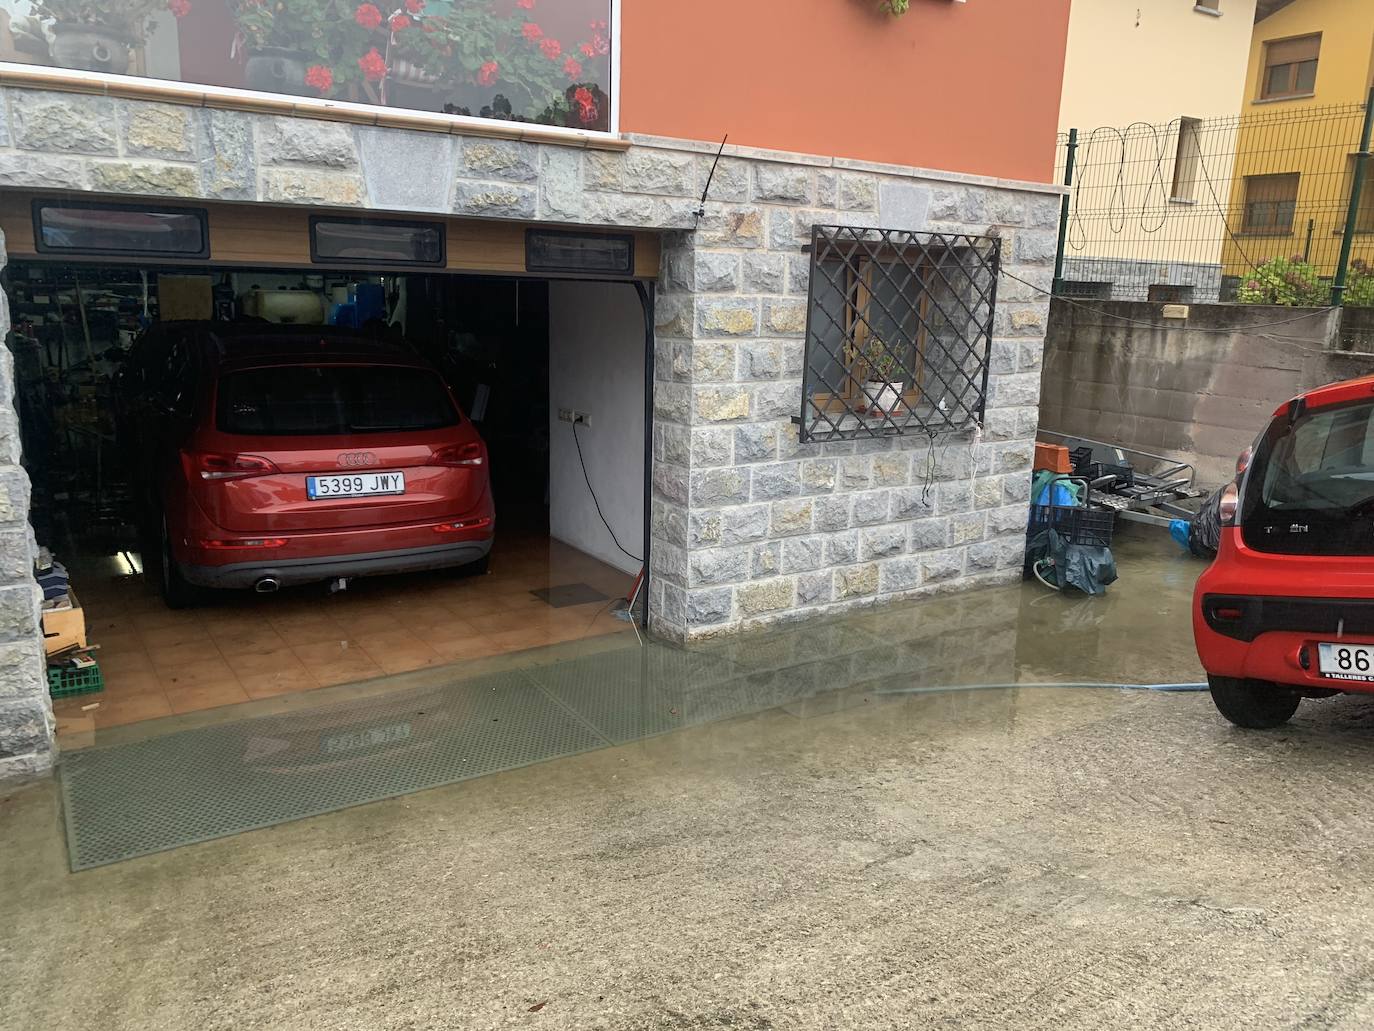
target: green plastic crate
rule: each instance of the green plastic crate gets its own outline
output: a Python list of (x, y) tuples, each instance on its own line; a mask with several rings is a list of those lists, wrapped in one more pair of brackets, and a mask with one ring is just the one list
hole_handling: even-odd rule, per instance
[(55, 699), (103, 691), (103, 677), (97, 664), (81, 669), (49, 667), (47, 672), (51, 697)]

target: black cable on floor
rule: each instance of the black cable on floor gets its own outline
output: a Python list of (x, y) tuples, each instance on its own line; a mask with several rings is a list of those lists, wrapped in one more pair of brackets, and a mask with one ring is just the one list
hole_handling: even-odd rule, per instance
[(588, 474), (580, 445), (580, 439), (577, 432), (578, 422), (574, 421), (571, 425), (580, 465), (587, 485), (599, 517), (619, 550), (634, 561), (642, 563), (642, 558), (634, 555), (621, 545), (615, 533), (603, 513)]

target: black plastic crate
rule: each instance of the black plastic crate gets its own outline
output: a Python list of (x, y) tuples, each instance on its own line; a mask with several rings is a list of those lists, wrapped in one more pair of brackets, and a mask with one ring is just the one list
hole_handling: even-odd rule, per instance
[(1115, 521), (1115, 514), (1112, 510), (1062, 506), (1032, 505), (1030, 512), (1029, 532), (1031, 536), (1046, 529), (1052, 529), (1064, 536), (1072, 544), (1099, 547), (1111, 547)]
[(1128, 464), (1119, 464), (1089, 462), (1080, 469), (1075, 466), (1075, 473), (1082, 476), (1092, 482), (1107, 476), (1117, 476), (1116, 486), (1134, 486), (1134, 480), (1133, 467)]
[(1081, 470), (1090, 464), (1093, 458), (1093, 450), (1091, 446), (1083, 446), (1069, 450), (1070, 460), (1074, 473), (1078, 475), (1082, 475)]

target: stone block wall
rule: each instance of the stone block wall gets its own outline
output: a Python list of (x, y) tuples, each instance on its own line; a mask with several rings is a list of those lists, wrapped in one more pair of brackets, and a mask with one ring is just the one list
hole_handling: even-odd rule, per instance
[[(14, 360), (9, 348), (0, 348), (0, 781), (41, 775), (51, 767), (53, 722), (48, 698), (39, 612), (41, 593), (33, 578), (33, 537), (28, 522), (30, 486), (27, 474), (20, 464), (21, 450), (14, 400), (15, 389)], [(7, 334), (11, 325), (7, 295), (0, 291), (0, 334)], [(0, 238), (0, 258), (4, 254)]]
[[(651, 596), (657, 633), (688, 640), (821, 612), (1019, 576), (1059, 204), (1059, 188), (829, 157), (728, 148), (711, 176), (717, 148), (711, 143), (631, 136), (616, 149), (545, 143), (363, 125), (123, 98), (0, 87), (0, 188), (52, 189), (110, 196), (217, 200), (663, 231), (665, 244), (656, 311)], [(792, 417), (800, 413), (811, 227), (818, 223), (1001, 236), (1004, 271), (999, 282), (986, 419), (955, 434), (800, 445)], [(0, 760), (38, 770), (47, 759), (50, 737), (28, 561), (27, 482), (18, 466), (10, 378), (0, 401), (0, 529), (7, 543), (0, 578), (0, 648), (14, 647), (14, 676), (0, 682)], [(697, 213), (709, 177), (705, 214)]]
[[(1047, 307), (1042, 293), (1050, 283), (1057, 225), (1057, 197), (975, 182), (935, 182), (873, 170), (741, 162), (730, 165), (732, 203), (715, 203), (698, 231), (668, 237), (657, 312), (652, 597), (660, 631), (691, 640), (819, 613), (1020, 576)], [(999, 235), (1003, 238), (1004, 270), (994, 322), (988, 407), (984, 425), (930, 440), (923, 435), (801, 444), (793, 418), (801, 412), (809, 258), (803, 250), (814, 223)]]

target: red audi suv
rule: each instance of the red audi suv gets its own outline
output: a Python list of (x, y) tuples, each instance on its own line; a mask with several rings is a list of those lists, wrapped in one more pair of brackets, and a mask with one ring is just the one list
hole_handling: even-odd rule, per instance
[(172, 322), (155, 324), (136, 341), (115, 379), (118, 435), (138, 498), (147, 566), (157, 569), (164, 598), (171, 608), (190, 604), (200, 588), (252, 588), (265, 592), (297, 583), (485, 563), (494, 537), (495, 516), (485, 444), (437, 372), (406, 344), (330, 327), (279, 327), (261, 323)]
[(1314, 389), (1281, 406), (1242, 463), (1236, 484), (1228, 487), (1221, 504), (1222, 531), (1218, 556), (1196, 583), (1193, 613), (1195, 641), (1217, 707), (1228, 720), (1243, 727), (1266, 728), (1285, 723), (1303, 700), (1345, 692), (1374, 693), (1374, 380), (1373, 376)]

